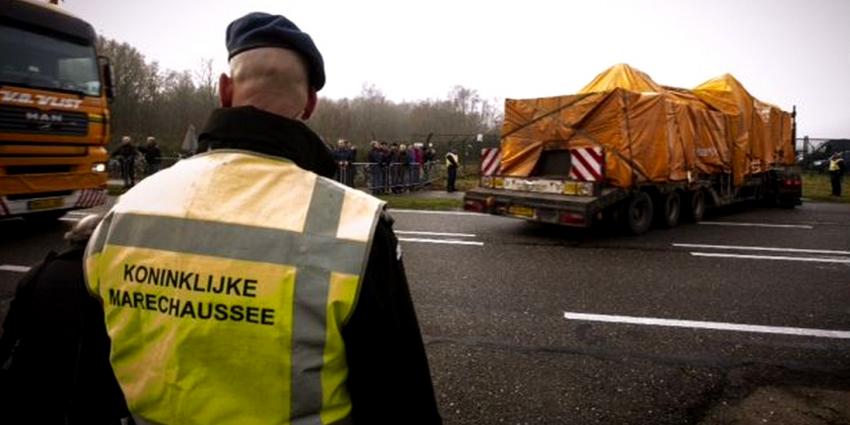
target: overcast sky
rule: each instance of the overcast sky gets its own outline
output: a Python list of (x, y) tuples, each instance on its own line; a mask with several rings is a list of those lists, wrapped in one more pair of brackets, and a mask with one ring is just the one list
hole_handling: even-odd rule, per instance
[(285, 15), (311, 35), (325, 58), (328, 81), (320, 95), (333, 98), (358, 96), (364, 83), (374, 84), (390, 98), (397, 101), (444, 97), (451, 87), (458, 84), (475, 89), (485, 98), (526, 98), (574, 93), (608, 66), (625, 62), (647, 73), (660, 84), (690, 88), (727, 71), (737, 77), (754, 96), (788, 110), (797, 104), (799, 134), (815, 137), (850, 137), (850, 0), (682, 0), (486, 1), (442, 0), (414, 1), (150, 0), (65, 0), (63, 6), (91, 23), (100, 34), (132, 44), (149, 59), (173, 70), (198, 69), (201, 58), (213, 58), (219, 71), (226, 71), (225, 27), (231, 20), (255, 10)]

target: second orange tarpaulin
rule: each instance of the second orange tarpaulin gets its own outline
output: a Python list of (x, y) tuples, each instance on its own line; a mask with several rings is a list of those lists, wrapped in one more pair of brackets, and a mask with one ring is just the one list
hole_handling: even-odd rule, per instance
[(777, 164), (791, 164), (794, 160), (790, 115), (773, 106), (754, 99), (733, 79), (713, 80), (692, 91), (662, 87), (651, 80), (646, 74), (624, 65), (618, 65), (599, 75), (577, 95), (506, 101), (503, 130), (501, 175), (534, 176), (537, 163), (544, 151), (601, 145), (605, 151), (606, 179), (609, 184), (620, 187), (629, 187), (642, 182), (685, 181), (700, 174), (732, 173), (739, 185), (747, 174), (763, 171)]

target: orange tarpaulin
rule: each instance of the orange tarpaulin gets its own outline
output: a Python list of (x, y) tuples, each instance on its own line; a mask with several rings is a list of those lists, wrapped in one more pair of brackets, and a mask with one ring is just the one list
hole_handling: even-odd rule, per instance
[(605, 152), (605, 176), (608, 183), (620, 187), (630, 187), (636, 183), (686, 181), (702, 174), (732, 173), (735, 183), (740, 184), (746, 175), (765, 171), (774, 165), (793, 165), (794, 157), (790, 114), (754, 98), (733, 78), (727, 75), (703, 84), (692, 91), (658, 85), (645, 74), (626, 65), (617, 65), (600, 74), (576, 95), (531, 99), (506, 99), (503, 130), (501, 174), (515, 176), (534, 176), (537, 163), (544, 151), (593, 146), (602, 146)]

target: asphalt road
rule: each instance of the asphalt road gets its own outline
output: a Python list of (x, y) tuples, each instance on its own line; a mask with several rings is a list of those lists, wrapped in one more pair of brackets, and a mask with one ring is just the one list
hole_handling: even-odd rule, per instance
[[(739, 208), (712, 214), (703, 225), (685, 225), (630, 238), (604, 229), (577, 231), (534, 225), (518, 220), (476, 215), (393, 211), (411, 287), (426, 344), (440, 408), (447, 424), (524, 423), (532, 424), (847, 423), (850, 419), (850, 273), (850, 205), (809, 203), (794, 210)], [(61, 235), (78, 215), (50, 226), (33, 226), (19, 220), (0, 221), (0, 297), (7, 298), (19, 274), (4, 266), (25, 266), (40, 260), (48, 249), (61, 248)]]

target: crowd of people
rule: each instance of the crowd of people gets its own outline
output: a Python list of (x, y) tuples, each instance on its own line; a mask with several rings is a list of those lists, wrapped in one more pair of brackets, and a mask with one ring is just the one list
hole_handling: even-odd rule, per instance
[(358, 163), (357, 148), (348, 141), (341, 139), (333, 153), (338, 166), (337, 181), (353, 187), (358, 164), (361, 165), (367, 180), (367, 185), (373, 194), (400, 193), (419, 189), (430, 183), (436, 154), (433, 144), (414, 143), (412, 144), (372, 141), (365, 163)]
[(111, 153), (110, 158), (117, 162), (125, 188), (129, 188), (135, 185), (136, 181), (136, 165), (140, 156), (144, 162), (144, 175), (150, 175), (156, 172), (160, 169), (162, 161), (162, 153), (155, 138), (148, 136), (144, 145), (136, 146), (130, 136), (123, 136), (120, 145)]

